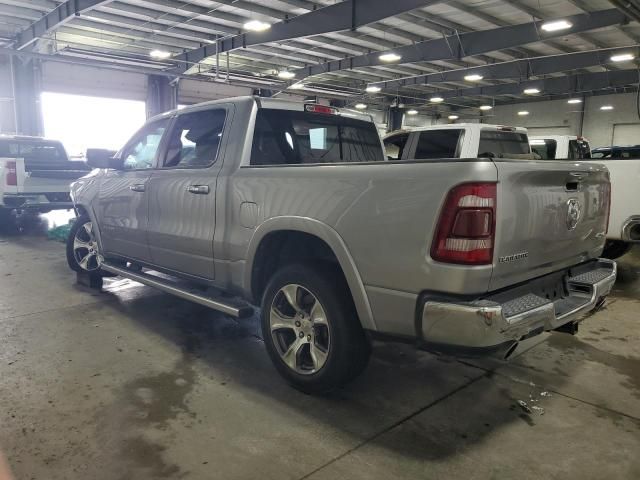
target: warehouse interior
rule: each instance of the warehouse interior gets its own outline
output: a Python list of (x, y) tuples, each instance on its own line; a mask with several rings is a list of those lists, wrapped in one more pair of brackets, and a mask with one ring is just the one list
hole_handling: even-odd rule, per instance
[[(33, 214), (19, 209), (0, 219), (0, 445), (0, 479), (104, 479), (215, 478), (234, 479), (521, 478), (640, 479), (640, 331), (636, 309), (640, 304), (640, 248), (636, 242), (617, 261), (617, 280), (606, 302), (587, 315), (576, 334), (547, 332), (521, 342), (509, 361), (487, 357), (466, 357), (418, 350), (410, 344), (374, 340), (369, 366), (354, 382), (330, 394), (315, 397), (295, 390), (282, 381), (268, 359), (257, 315), (242, 321), (125, 278), (105, 278), (101, 292), (79, 283), (66, 263), (65, 248), (50, 232), (75, 220), (76, 212), (67, 208)], [(568, 136), (587, 140), (591, 149), (621, 147), (638, 154), (626, 163), (640, 165), (640, 0), (147, 0), (0, 0), (0, 136), (33, 136), (60, 140), (72, 161), (85, 162), (87, 148), (118, 150), (152, 116), (210, 101), (250, 96), (321, 105), (370, 116), (381, 137), (396, 131), (448, 125), (485, 124), (526, 128), (529, 136)], [(637, 187), (626, 202), (640, 207), (640, 191)]]

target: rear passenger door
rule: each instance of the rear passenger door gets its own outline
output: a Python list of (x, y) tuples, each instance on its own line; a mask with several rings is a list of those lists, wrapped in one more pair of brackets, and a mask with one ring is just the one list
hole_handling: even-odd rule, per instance
[(159, 267), (205, 279), (214, 279), (213, 240), (216, 217), (216, 180), (221, 169), (226, 137), (223, 132), (230, 125), (232, 106), (218, 105), (199, 110), (180, 114), (175, 118), (168, 134), (166, 146), (148, 183), (149, 206), (148, 233), (147, 238), (153, 264)]

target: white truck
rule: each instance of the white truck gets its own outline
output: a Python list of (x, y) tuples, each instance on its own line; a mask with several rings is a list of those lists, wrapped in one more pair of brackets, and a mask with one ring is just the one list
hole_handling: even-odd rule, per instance
[(70, 161), (64, 148), (60, 142), (37, 137), (10, 135), (0, 135), (0, 217), (7, 218), (12, 211), (44, 213), (56, 209), (72, 209), (73, 204), (69, 195), (70, 183), (88, 173), (89, 167), (82, 161)]
[(461, 123), (459, 124), (446, 124), (400, 130), (389, 134), (383, 138), (386, 154), (389, 160), (401, 160), (416, 159), (423, 160), (449, 158), (467, 159), (472, 158), (489, 158), (534, 159), (530, 148), (526, 129), (517, 127), (471, 123)]
[(607, 240), (603, 254), (604, 257), (615, 259), (627, 253), (634, 243), (640, 243), (640, 190), (638, 186), (640, 182), (640, 158), (628, 158), (621, 154), (616, 158), (610, 154), (615, 149), (597, 149), (593, 152), (600, 152), (606, 150), (609, 154), (592, 155), (588, 140), (581, 137), (562, 135), (530, 136), (531, 150), (545, 160), (578, 160), (604, 164), (609, 169), (612, 187), (611, 196), (611, 209), (608, 227)]

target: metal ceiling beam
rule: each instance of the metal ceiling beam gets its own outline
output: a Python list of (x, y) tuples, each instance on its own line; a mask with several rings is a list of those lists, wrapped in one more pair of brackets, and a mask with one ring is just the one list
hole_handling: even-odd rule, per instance
[(400, 87), (430, 85), (448, 82), (463, 82), (467, 75), (476, 74), (481, 75), (484, 80), (517, 79), (525, 79), (535, 76), (539, 76), (591, 67), (606, 64), (612, 55), (624, 53), (633, 53), (640, 56), (640, 46), (621, 47), (547, 56), (536, 57), (467, 68), (439, 72), (374, 83), (370, 84), (383, 88), (395, 89)]
[(82, 13), (111, 0), (68, 0), (60, 5), (52, 11), (48, 13), (18, 34), (14, 47), (19, 50), (29, 45), (41, 37), (65, 23), (75, 16), (80, 16)]
[[(547, 32), (541, 31), (541, 25), (547, 21), (537, 21), (529, 23), (486, 30), (450, 35), (440, 39), (435, 39), (393, 49), (393, 52), (402, 56), (400, 63), (412, 63), (424, 61), (432, 61), (452, 59), (458, 59), (519, 46), (624, 23), (628, 20), (625, 15), (616, 9), (610, 9), (586, 14), (580, 14), (561, 18), (572, 23), (572, 29), (553, 32)], [(305, 77), (333, 71), (363, 67), (385, 65), (378, 56), (389, 51), (380, 51), (373, 53), (324, 63), (308, 67), (305, 72)]]
[(607, 89), (640, 83), (640, 70), (618, 70), (603, 72), (579, 74), (513, 83), (454, 90), (439, 92), (438, 96), (445, 99), (463, 97), (514, 95), (522, 95), (525, 88), (537, 88), (545, 95), (555, 95)]
[(192, 66), (207, 58), (217, 54), (248, 46), (281, 41), (345, 30), (353, 30), (365, 25), (405, 12), (440, 2), (442, 0), (396, 0), (392, 2), (385, 0), (345, 0), (275, 24), (266, 32), (248, 32), (220, 40), (215, 44), (207, 45), (197, 49), (186, 52), (173, 58), (179, 64), (173, 71), (184, 72)]

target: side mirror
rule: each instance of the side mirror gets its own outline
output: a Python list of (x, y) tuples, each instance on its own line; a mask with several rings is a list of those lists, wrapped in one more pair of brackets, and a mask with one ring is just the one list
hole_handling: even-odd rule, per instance
[(118, 169), (122, 167), (122, 163), (116, 158), (114, 158), (116, 151), (98, 148), (88, 148), (86, 154), (86, 161), (87, 165), (93, 168), (99, 168), (104, 169), (109, 168), (114, 169)]

